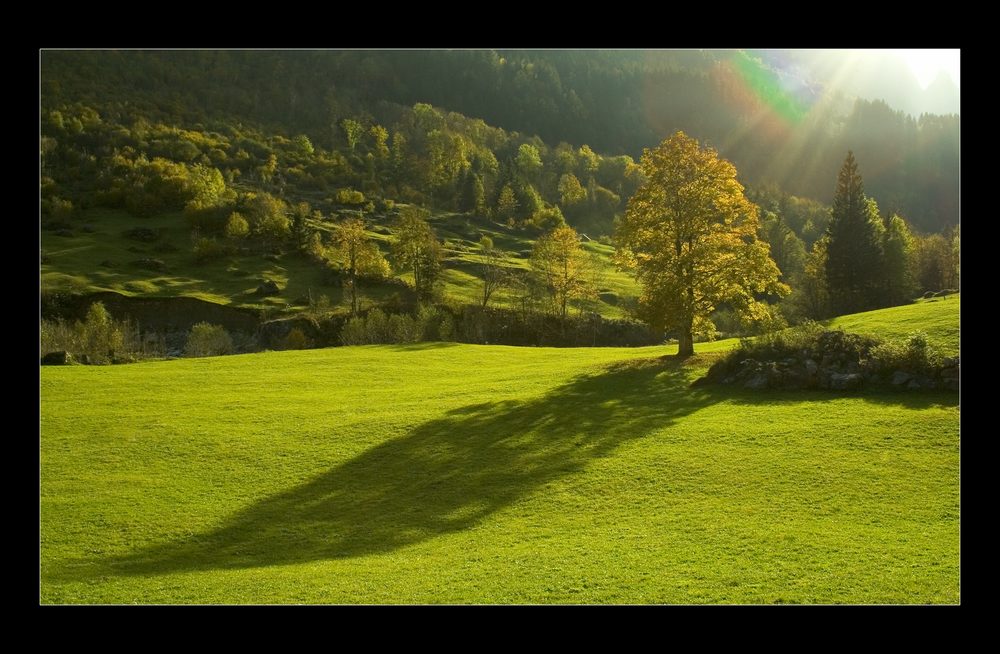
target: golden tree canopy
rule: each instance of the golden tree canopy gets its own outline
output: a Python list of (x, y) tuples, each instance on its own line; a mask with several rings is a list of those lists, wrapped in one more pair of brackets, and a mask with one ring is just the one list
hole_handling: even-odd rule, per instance
[(767, 305), (757, 300), (758, 293), (787, 294), (789, 287), (779, 282), (779, 269), (770, 257), (767, 244), (757, 238), (758, 208), (745, 197), (734, 166), (710, 148), (701, 148), (696, 140), (678, 132), (653, 149), (645, 150), (640, 163), (645, 181), (630, 200), (616, 235), (619, 247), (619, 261), (634, 270), (643, 290), (640, 303), (646, 318), (655, 327), (673, 328), (679, 330), (682, 356), (693, 352), (692, 331), (708, 322), (708, 317), (719, 303), (728, 302), (747, 318), (760, 318), (768, 312)]

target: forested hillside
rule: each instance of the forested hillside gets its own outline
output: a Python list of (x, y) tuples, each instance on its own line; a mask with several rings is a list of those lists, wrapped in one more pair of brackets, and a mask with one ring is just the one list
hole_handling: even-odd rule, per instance
[(290, 135), (301, 131), (326, 149), (343, 146), (342, 120), (349, 119), (392, 127), (399, 106), (426, 103), (539, 139), (554, 150), (562, 142), (608, 155), (626, 154), (634, 158), (678, 128), (713, 145), (734, 162), (748, 184), (774, 183), (791, 194), (829, 203), (833, 193), (832, 177), (849, 148), (867, 165), (869, 191), (882, 205), (905, 216), (920, 230), (934, 233), (957, 223), (959, 117), (925, 115), (913, 118), (880, 102), (857, 101), (812, 85), (792, 87), (761, 60), (738, 51), (420, 51), (252, 52), (43, 52), (43, 106), (76, 101), (134, 111), (148, 118), (190, 124), (224, 116), (270, 125)]

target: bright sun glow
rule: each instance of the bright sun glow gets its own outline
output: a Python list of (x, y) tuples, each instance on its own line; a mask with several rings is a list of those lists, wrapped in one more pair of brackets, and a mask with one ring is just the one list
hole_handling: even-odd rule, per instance
[(894, 56), (902, 60), (914, 75), (922, 88), (926, 89), (935, 79), (942, 70), (950, 76), (955, 85), (959, 86), (960, 64), (959, 50), (937, 49), (927, 49), (923, 50), (911, 49), (896, 49), (888, 51)]

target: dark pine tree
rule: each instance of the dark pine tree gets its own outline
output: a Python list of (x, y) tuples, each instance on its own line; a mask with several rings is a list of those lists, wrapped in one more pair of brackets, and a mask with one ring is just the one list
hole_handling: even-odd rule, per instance
[(853, 152), (849, 151), (840, 173), (830, 221), (827, 228), (828, 237), (826, 275), (833, 310), (839, 314), (863, 311), (877, 306), (882, 274), (882, 253), (880, 245), (880, 224), (876, 209), (864, 194), (864, 187)]

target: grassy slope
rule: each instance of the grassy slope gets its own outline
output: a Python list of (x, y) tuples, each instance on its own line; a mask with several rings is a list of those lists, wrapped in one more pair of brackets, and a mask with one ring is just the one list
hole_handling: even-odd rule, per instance
[[(43, 368), (41, 380), (41, 598), (43, 602), (763, 602), (956, 603), (959, 599), (959, 422), (956, 396), (945, 394), (842, 395), (691, 389), (687, 384), (708, 363), (702, 357), (687, 368), (650, 359), (671, 349), (560, 349), (426, 344), (274, 353), (105, 367)], [(704, 353), (730, 346), (722, 342), (697, 346)]]
[(938, 347), (946, 354), (957, 354), (959, 350), (959, 331), (960, 293), (948, 297), (920, 300), (913, 304), (839, 317), (827, 322), (830, 326), (844, 329), (844, 331), (872, 334), (886, 338), (903, 338), (913, 331), (923, 331), (927, 333), (929, 342)]
[[(327, 295), (335, 305), (348, 303), (339, 286), (324, 286), (320, 268), (301, 257), (286, 254), (277, 262), (267, 261), (258, 255), (234, 256), (205, 264), (194, 264), (190, 234), (182, 214), (170, 213), (148, 218), (137, 218), (120, 211), (94, 209), (83, 213), (73, 226), (92, 225), (92, 234), (76, 229), (73, 236), (63, 237), (48, 231), (42, 232), (42, 248), (50, 260), (41, 266), (41, 288), (84, 292), (110, 290), (130, 295), (189, 296), (223, 304), (284, 310), (287, 304), (309, 293)], [(482, 293), (477, 242), (480, 233), (490, 234), (497, 246), (509, 252), (508, 268), (528, 270), (528, 258), (533, 242), (528, 234), (490, 223), (476, 222), (454, 214), (440, 214), (432, 220), (439, 238), (444, 239), (446, 256), (443, 277), (443, 294), (464, 303), (477, 303)], [(615, 269), (611, 261), (612, 247), (589, 242), (585, 247), (598, 254), (605, 270), (599, 290), (612, 292), (620, 298), (638, 295), (637, 286), (630, 276)], [(167, 230), (162, 240), (179, 248), (174, 252), (156, 252), (153, 244), (133, 241), (122, 236), (122, 232), (133, 227)], [(260, 279), (273, 279), (284, 289), (279, 297), (262, 298), (254, 294)], [(361, 286), (363, 298), (377, 302), (398, 289), (369, 283)], [(167, 272), (146, 271), (132, 266), (131, 262), (143, 258), (155, 258), (164, 261)], [(597, 310), (607, 317), (625, 317), (619, 303), (598, 302)], [(502, 306), (513, 303), (513, 299), (500, 291), (491, 302)], [(388, 253), (388, 236), (372, 233), (372, 237)], [(331, 231), (328, 223), (314, 225), (324, 233)], [(115, 262), (114, 268), (100, 266), (105, 259)], [(131, 253), (130, 247), (142, 250)]]

